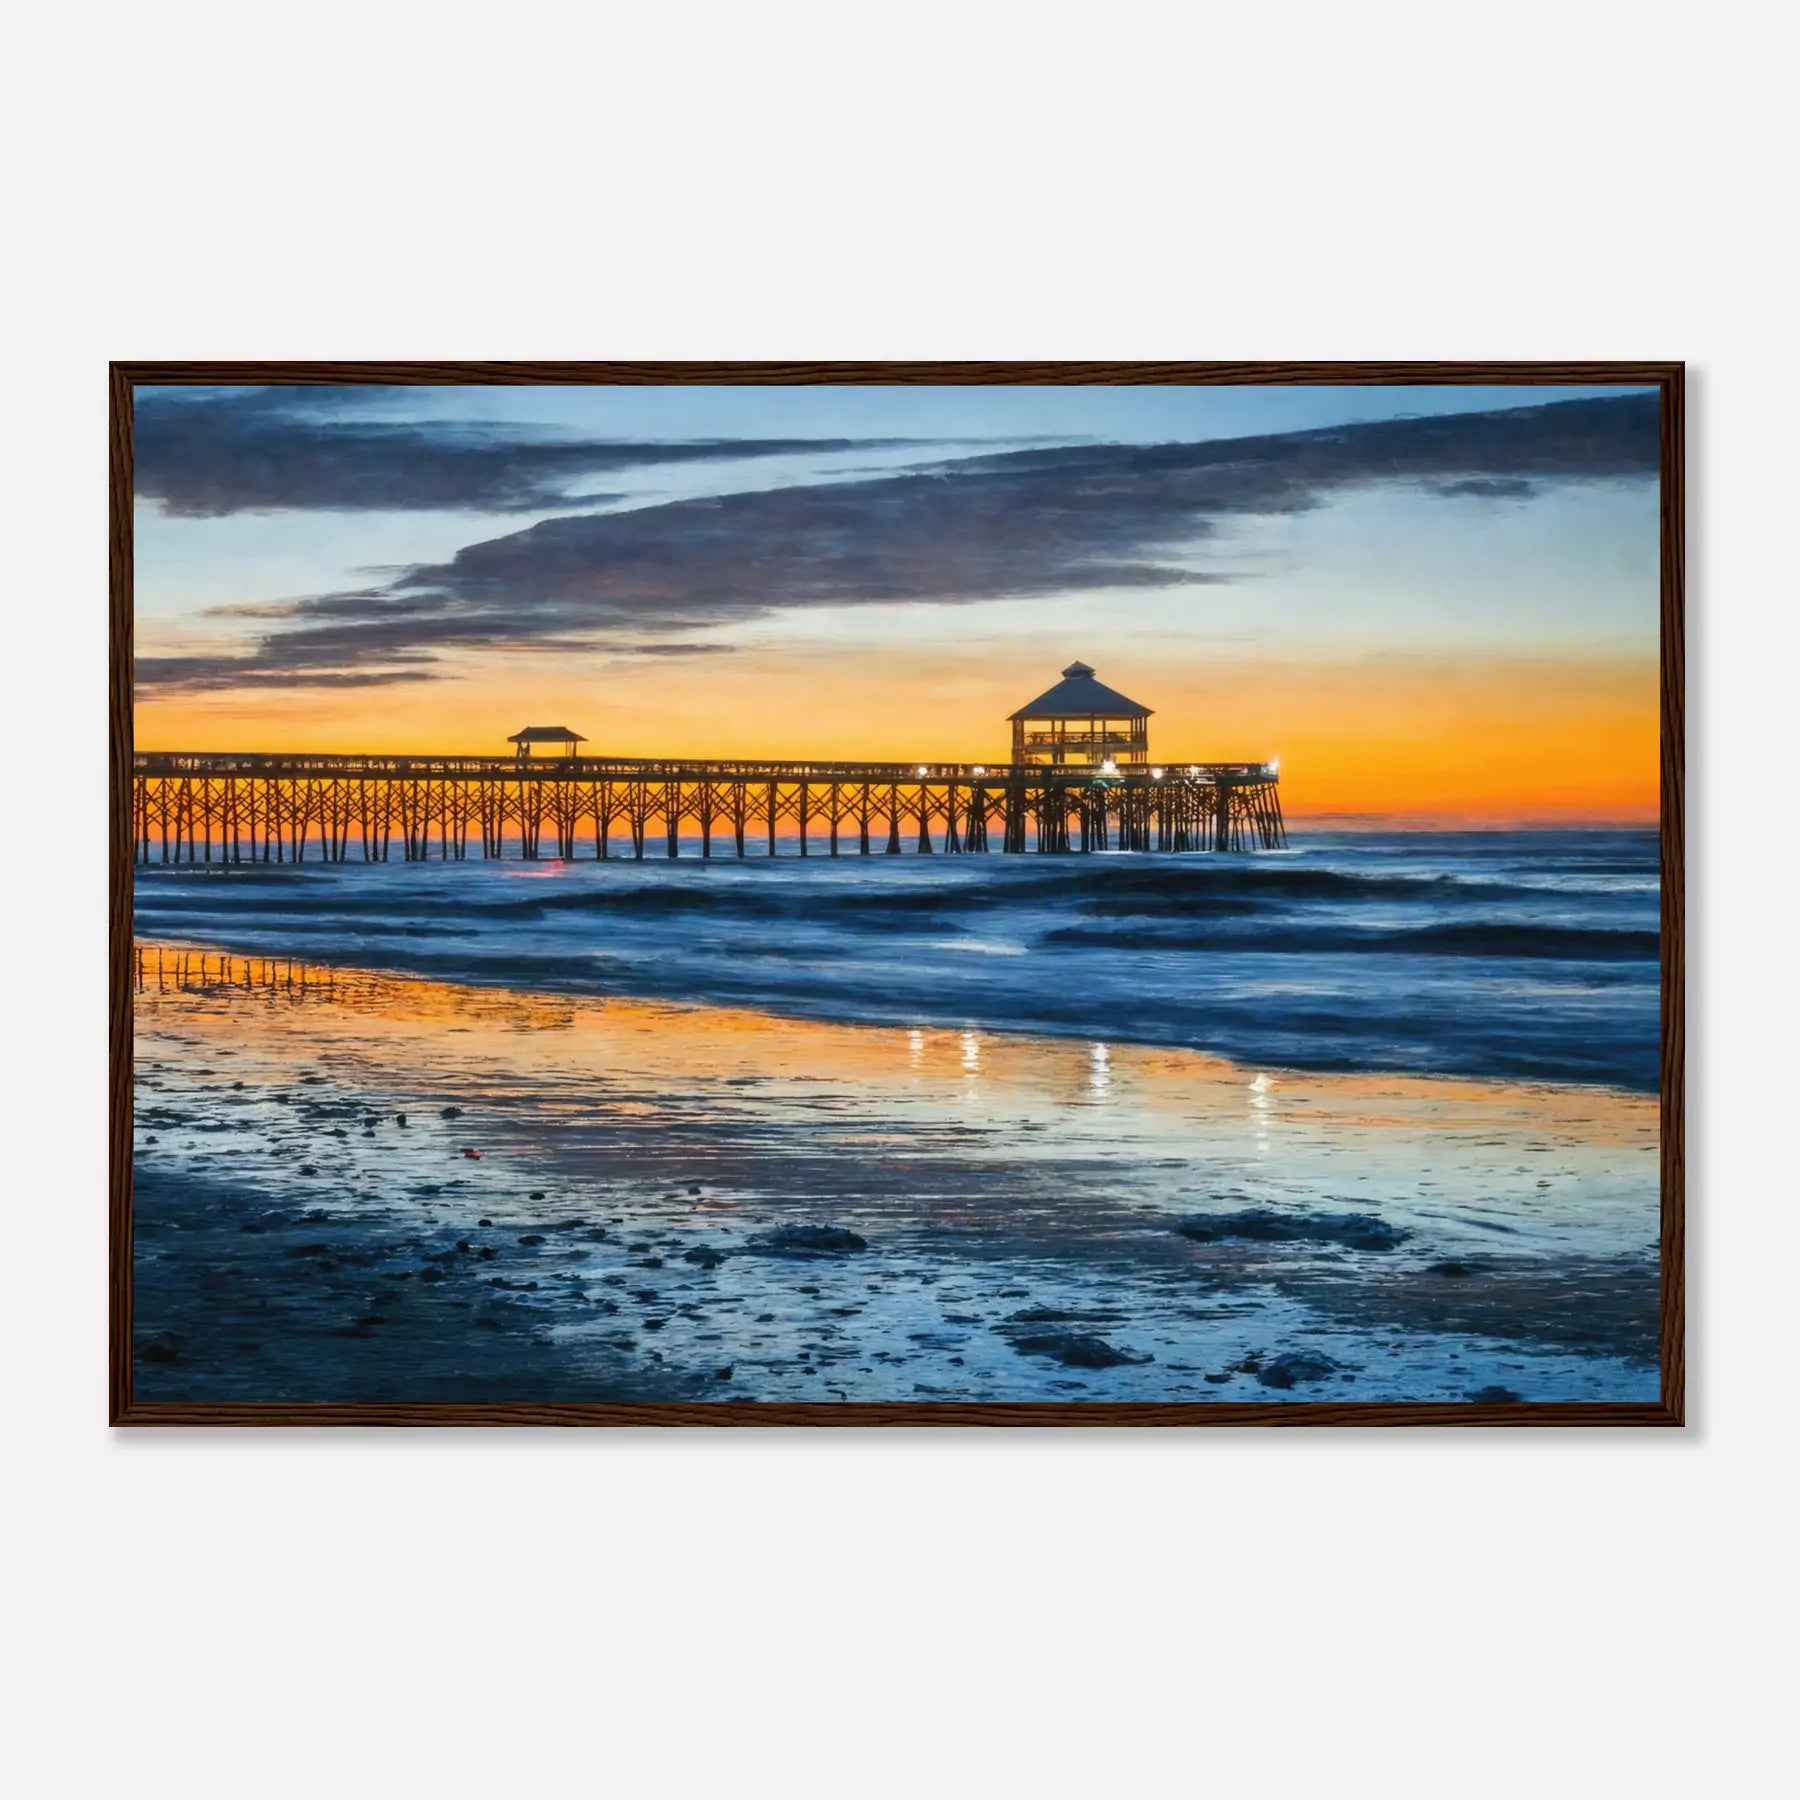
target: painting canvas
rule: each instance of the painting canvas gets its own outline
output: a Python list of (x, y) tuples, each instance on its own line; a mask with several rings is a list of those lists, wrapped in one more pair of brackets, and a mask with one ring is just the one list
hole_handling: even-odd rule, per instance
[(113, 1416), (120, 1421), (490, 1420), (522, 1423), (1679, 1421), (1680, 367), (856, 367), (117, 367), (114, 372), (115, 1112)]

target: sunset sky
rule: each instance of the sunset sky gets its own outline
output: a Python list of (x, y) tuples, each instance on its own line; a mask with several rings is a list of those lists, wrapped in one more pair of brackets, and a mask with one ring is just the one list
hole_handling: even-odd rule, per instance
[(139, 388), (136, 403), (137, 745), (145, 749), (506, 751), (505, 736), (526, 723), (568, 723), (600, 754), (1004, 760), (1008, 716), (1078, 658), (1147, 706), (1158, 761), (1280, 758), (1288, 813), (1476, 822), (1654, 820), (1657, 789), (1658, 522), (1656, 398), (1651, 390), (1439, 387), (819, 387)]

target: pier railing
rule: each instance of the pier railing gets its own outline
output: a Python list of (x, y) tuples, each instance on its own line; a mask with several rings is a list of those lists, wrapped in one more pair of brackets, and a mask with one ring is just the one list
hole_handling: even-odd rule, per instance
[(700, 855), (776, 854), (782, 842), (798, 855), (1007, 851), (1226, 851), (1285, 846), (1277, 766), (1268, 762), (1120, 766), (827, 761), (143, 751), (134, 756), (134, 831), (139, 861), (301, 861), (313, 850), (325, 860), (388, 860), (396, 838), (405, 859), (463, 860), (473, 838), (484, 856), (643, 856), (652, 838), (669, 857), (697, 848)]
[(415, 754), (407, 755), (141, 751), (134, 754), (134, 772), (146, 776), (329, 776), (364, 779), (639, 779), (724, 777), (733, 779), (910, 781), (918, 779), (1003, 782), (1014, 777), (1079, 782), (1170, 778), (1209, 781), (1274, 781), (1277, 765), (1266, 763), (1209, 763), (1128, 767), (1111, 772), (1088, 764), (897, 762), (560, 756), (534, 757)]

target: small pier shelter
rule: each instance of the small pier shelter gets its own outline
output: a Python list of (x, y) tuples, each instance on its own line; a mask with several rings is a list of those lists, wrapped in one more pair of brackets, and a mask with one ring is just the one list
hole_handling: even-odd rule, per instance
[(585, 737), (562, 725), (554, 726), (529, 726), (509, 737), (507, 741), (514, 746), (517, 758), (525, 758), (531, 756), (534, 744), (561, 745), (564, 755), (572, 756), (576, 754), (576, 746), (587, 741)]

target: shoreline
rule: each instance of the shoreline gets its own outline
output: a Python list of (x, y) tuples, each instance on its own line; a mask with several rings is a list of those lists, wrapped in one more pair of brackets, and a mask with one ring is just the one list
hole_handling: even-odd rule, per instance
[[(1637, 1398), (1655, 1391), (1654, 1104), (1632, 1095), (1442, 1078), (1257, 1075), (1206, 1054), (965, 1032), (806, 1023), (741, 1009), (540, 995), (292, 963), (271, 983), (244, 958), (143, 944), (139, 1006), (139, 1386), (144, 1397), (390, 1398), (476, 1390), (485, 1397), (946, 1398), (1459, 1398), (1496, 1388), (1531, 1398)], [(1179, 1229), (1186, 1218), (1246, 1220), (1260, 1208), (1294, 1220), (1376, 1217), (1396, 1236), (1382, 1251), (1320, 1239), (1198, 1241)], [(848, 1234), (862, 1249), (771, 1244), (792, 1228)]]
[[(1090, 1041), (1098, 1034), (1091, 1019), (1039, 1014), (1022, 1023), (978, 1011), (967, 1012), (954, 1021), (923, 1024), (916, 1008), (862, 1004), (829, 1008), (816, 1000), (744, 987), (739, 991), (671, 992), (608, 968), (617, 985), (605, 988), (529, 973), (521, 980), (518, 968), (485, 970), (476, 958), (454, 985), (558, 1001), (632, 1002), (721, 1011), (753, 1011), (800, 1024), (869, 1029), (971, 1030), (1023, 1039)], [(1159, 1036), (1128, 1020), (1114, 1020), (1103, 1035), (1140, 1049), (1180, 1053), (1303, 1078), (1343, 1076), (1505, 1084), (1544, 1090), (1576, 1089), (1637, 1098), (1656, 1097), (1661, 1079), (1632, 1082), (1573, 1069), (1493, 1068), (1421, 1068), (1404, 1061), (1383, 1062), (1347, 1053), (1250, 1057), (1221, 1047), (1188, 1043), (1177, 1036)], [(195, 954), (232, 956), (251, 964), (298, 964), (397, 981), (442, 982), (431, 968), (365, 954), (338, 957), (322, 944), (276, 953), (188, 934), (159, 933), (154, 936), (134, 935), (134, 951), (163, 948)], [(975, 953), (981, 945), (962, 944), (953, 947)]]

